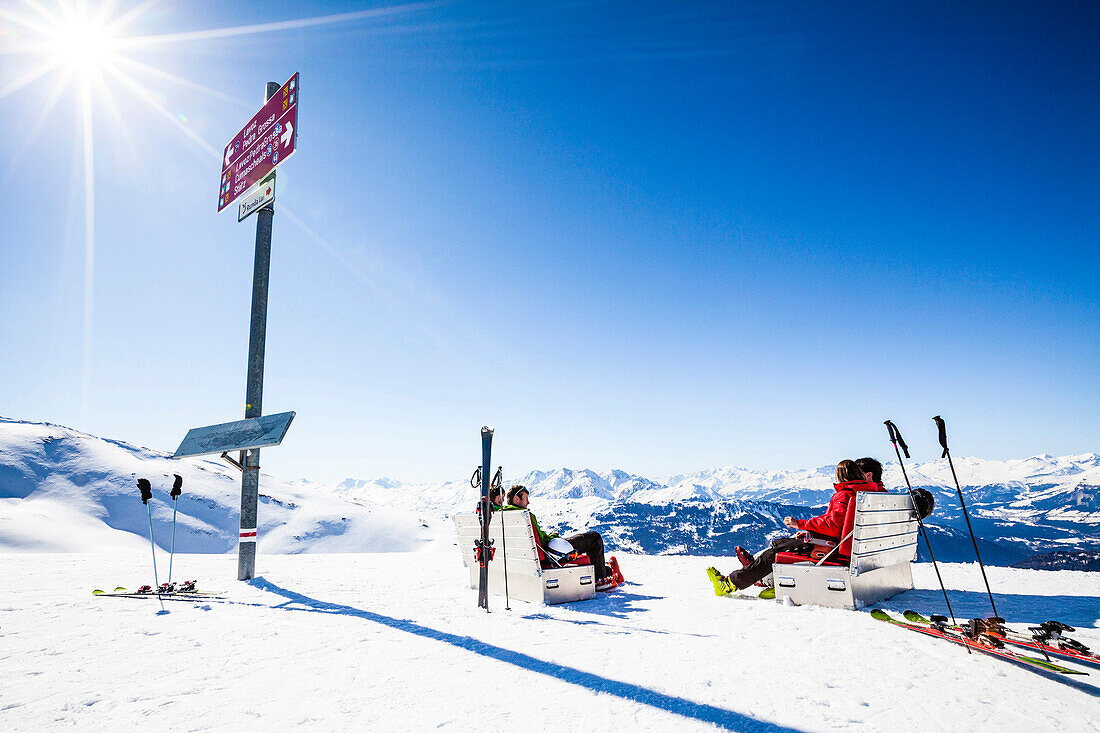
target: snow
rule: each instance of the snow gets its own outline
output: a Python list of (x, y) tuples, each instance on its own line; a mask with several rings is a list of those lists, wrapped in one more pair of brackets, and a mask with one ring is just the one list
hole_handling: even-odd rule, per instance
[[(0, 691), (0, 731), (35, 731), (69, 726), (104, 731), (150, 723), (166, 730), (281, 729), (505, 730), (577, 727), (605, 730), (958, 730), (1097, 730), (1098, 670), (1088, 677), (1056, 680), (873, 620), (867, 614), (715, 597), (704, 571), (710, 563), (729, 570), (731, 558), (672, 555), (699, 551), (704, 537), (717, 534), (759, 545), (785, 507), (758, 499), (804, 501), (830, 482), (826, 468), (781, 472), (726, 468), (660, 483), (623, 472), (561, 469), (528, 473), (541, 523), (556, 529), (606, 520), (605, 538), (645, 538), (656, 546), (649, 555), (618, 553), (629, 585), (587, 602), (549, 608), (492, 597), (490, 615), (477, 608), (446, 517), (472, 506), (475, 492), (465, 479), (424, 485), (350, 479), (335, 487), (262, 475), (257, 580), (235, 581), (239, 472), (211, 458), (174, 460), (166, 453), (53, 425), (0, 418)], [(1096, 542), (1098, 455), (1004, 461), (956, 460), (974, 482), (974, 512), (993, 512), (1002, 535), (1069, 548)], [(1095, 573), (987, 568), (999, 611), (1017, 628), (1054, 618), (1078, 627), (1075, 638), (1100, 648), (1100, 584)], [(184, 494), (178, 502), (175, 580), (193, 578), (226, 597), (195, 602), (93, 597), (92, 588), (152, 584), (149, 517), (134, 488), (137, 475), (153, 480), (151, 516), (163, 582), (174, 507), (166, 495), (174, 472), (185, 476)], [(981, 576), (974, 564), (941, 564), (957, 617), (970, 618), (990, 612)], [(915, 565), (916, 588), (884, 604), (891, 610), (945, 611), (931, 565)], [(969, 551), (969, 536), (935, 533), (937, 556), (954, 541)], [(943, 465), (912, 466), (924, 481), (942, 481)]]
[[(225, 591), (225, 599), (191, 602), (93, 597), (91, 588), (149, 582), (148, 554), (0, 554), (0, 583), (6, 590), (0, 605), (0, 730), (34, 731), (64, 727), (103, 730), (147, 724), (166, 730), (259, 729), (498, 730), (571, 728), (650, 731), (893, 730), (1098, 730), (1096, 673), (1079, 688), (879, 622), (864, 613), (715, 597), (704, 575), (707, 565), (729, 566), (730, 558), (620, 556), (629, 585), (589, 601), (550, 608), (492, 597), (490, 615), (478, 608), (453, 542), (441, 540), (410, 553), (266, 555), (257, 558), (258, 579), (238, 583), (233, 555), (188, 555), (176, 557), (175, 579), (197, 577), (208, 589)], [(1078, 639), (1100, 647), (1100, 600), (1094, 574), (990, 568), (999, 609), (1015, 626), (1055, 617), (1079, 627)], [(980, 576), (974, 566), (943, 566), (957, 614), (978, 615), (988, 610)], [(885, 607), (939, 610), (939, 594), (930, 565), (917, 565), (917, 589), (895, 598)]]

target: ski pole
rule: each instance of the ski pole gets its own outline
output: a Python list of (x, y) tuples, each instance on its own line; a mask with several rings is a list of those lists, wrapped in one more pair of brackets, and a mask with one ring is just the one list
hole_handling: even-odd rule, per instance
[(182, 491), (183, 478), (178, 474), (174, 474), (174, 483), (170, 495), (173, 501), (173, 518), (170, 557), (170, 566), (168, 579), (168, 583), (171, 587), (172, 571), (174, 556), (174, 541), (176, 530), (177, 500)]
[(153, 561), (154, 577), (157, 589), (159, 590), (159, 579), (157, 575), (155, 551), (155, 544), (153, 538), (153, 531), (151, 519), (151, 508), (148, 503), (152, 496), (151, 485), (148, 479), (140, 478), (138, 481), (138, 486), (141, 492), (142, 503), (146, 505), (149, 524), (149, 531)]
[(898, 459), (917, 518), (920, 531), (924, 539), (938, 579), (953, 625), (957, 625), (939, 569), (931, 546), (929, 534), (924, 525), (923, 520), (917, 507), (915, 495), (907, 475), (900, 451), (904, 450), (906, 459), (911, 457), (907, 446), (899, 430), (893, 422), (887, 419), (884, 424), (886, 425), (890, 439), (895, 449)]
[[(510, 610), (510, 604), (508, 584), (506, 538), (505, 516), (502, 511), (500, 520), (502, 536), (503, 567), (506, 603), (505, 610)], [(493, 478), (490, 494), (494, 488), (500, 493), (502, 506), (503, 504), (502, 477), (502, 467), (498, 466), (498, 470)], [(492, 511), (492, 506), (490, 500), (490, 511)]]
[(994, 616), (1000, 616), (997, 612), (984, 567), (976, 541), (963, 496), (960, 484), (955, 471), (947, 443), (946, 428), (944, 420), (938, 415), (932, 418), (938, 427), (939, 441), (943, 449), (942, 457), (947, 457), (956, 488), (958, 496), (972, 541), (976, 556), (987, 591)]

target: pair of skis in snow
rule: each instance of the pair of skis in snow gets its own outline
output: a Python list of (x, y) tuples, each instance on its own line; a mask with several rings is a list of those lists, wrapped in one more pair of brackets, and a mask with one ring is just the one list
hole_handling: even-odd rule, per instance
[[(1013, 649), (1006, 648), (1005, 642), (1049, 654), (1054, 648), (1042, 649), (1021, 640), (1011, 641), (1003, 634), (997, 634), (985, 620), (976, 620), (963, 625), (949, 624), (944, 616), (925, 617), (914, 611), (903, 612), (904, 621), (896, 619), (883, 610), (873, 610), (870, 615), (876, 619), (932, 637), (941, 639), (1022, 667), (1048, 675), (1089, 675), (1085, 672), (1060, 665), (1046, 659), (1027, 655)], [(1085, 661), (1083, 657), (1073, 661)], [(1059, 649), (1060, 656), (1065, 653)]]
[[(997, 617), (991, 618), (973, 619), (964, 624), (946, 626), (950, 630), (971, 637), (983, 635), (1015, 647), (1039, 652), (1043, 654), (1046, 661), (1051, 662), (1053, 657), (1095, 667), (1100, 667), (1100, 655), (1095, 654), (1085, 645), (1071, 638), (1064, 636), (1062, 632), (1074, 632), (1074, 628), (1060, 622), (1051, 620), (1034, 627), (1029, 627), (1030, 636), (1021, 633), (1006, 627), (1004, 619)], [(902, 613), (906, 620), (920, 624), (945, 624), (943, 617), (934, 616), (929, 619), (914, 611), (908, 610)]]
[[(481, 429), (482, 445), (482, 462), (471, 478), (471, 487), (481, 489), (478, 509), (481, 526), (481, 537), (475, 541), (474, 555), (479, 564), (478, 606), (489, 612), (488, 597), (489, 593), (488, 565), (495, 553), (494, 541), (489, 537), (493, 508), (490, 498), (491, 490), (496, 489), (502, 492), (502, 469), (498, 468), (497, 474), (490, 479), (492, 438), (496, 429), (484, 425)], [(506, 545), (502, 545), (503, 555), (506, 610), (510, 610), (508, 588), (507, 555)], [(506, 542), (502, 523), (502, 543)], [(503, 505), (503, 494), (501, 498)]]
[(225, 597), (217, 593), (203, 592), (197, 590), (197, 580), (190, 580), (179, 584), (165, 583), (155, 587), (146, 585), (141, 587), (136, 591), (128, 591), (125, 587), (117, 586), (110, 592), (99, 589), (93, 590), (93, 595), (105, 597), (154, 598), (173, 600), (192, 600), (217, 599)]

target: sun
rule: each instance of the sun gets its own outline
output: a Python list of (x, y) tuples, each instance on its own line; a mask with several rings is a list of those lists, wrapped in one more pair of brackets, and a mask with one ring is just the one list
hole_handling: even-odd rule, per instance
[[(92, 332), (94, 303), (95, 215), (95, 130), (105, 128), (129, 140), (129, 127), (136, 119), (145, 127), (148, 122), (142, 114), (157, 116), (209, 155), (212, 169), (222, 158), (222, 152), (190, 127), (189, 117), (171, 106), (160, 87), (165, 84), (195, 92), (252, 111), (255, 105), (137, 59), (167, 45), (223, 41), (240, 36), (280, 32), (378, 19), (429, 10), (446, 0), (421, 0), (326, 15), (237, 26), (145, 35), (136, 32), (139, 19), (164, 0), (23, 0), (18, 8), (9, 0), (0, 0), (0, 102), (28, 87), (36, 86), (44, 93), (38, 112), (19, 129), (16, 155), (0, 161), (0, 185), (29, 151), (62, 98), (72, 97), (77, 111), (75, 136), (82, 144), (74, 150), (73, 169), (83, 171), (84, 304), (82, 405), (86, 416), (91, 392)], [(287, 216), (337, 258), (343, 256), (284, 208)], [(110, 118), (106, 126), (96, 121), (105, 112)]]
[(108, 24), (97, 18), (89, 15), (83, 8), (75, 8), (63, 16), (58, 17), (45, 43), (46, 54), (50, 60), (60, 66), (65, 66), (80, 73), (89, 73), (101, 70), (115, 49), (117, 40)]

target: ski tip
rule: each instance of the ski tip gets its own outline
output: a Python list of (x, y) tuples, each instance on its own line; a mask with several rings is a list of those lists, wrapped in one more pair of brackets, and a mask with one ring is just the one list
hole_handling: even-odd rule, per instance
[(869, 613), (873, 618), (878, 620), (893, 621), (893, 620), (884, 610), (878, 609), (874, 609)]
[(106, 593), (107, 592), (101, 589), (94, 589), (92, 592), (93, 595), (102, 595)]
[(117, 586), (114, 590), (114, 592), (126, 592), (126, 588), (121, 586)]

